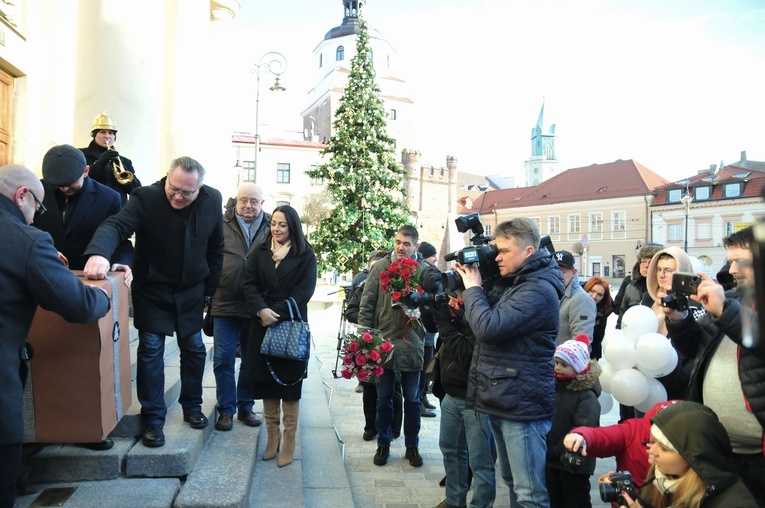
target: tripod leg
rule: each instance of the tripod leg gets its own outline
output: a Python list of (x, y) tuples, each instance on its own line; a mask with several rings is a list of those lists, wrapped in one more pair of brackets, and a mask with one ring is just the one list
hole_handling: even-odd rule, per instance
[(347, 298), (343, 300), (341, 311), (341, 318), (338, 330), (337, 342), (336, 351), (337, 349), (336, 361), (335, 366), (332, 372), (334, 378), (338, 378), (338, 368), (340, 353), (342, 347), (342, 343), (345, 337), (346, 333), (346, 322), (345, 313), (348, 300)]

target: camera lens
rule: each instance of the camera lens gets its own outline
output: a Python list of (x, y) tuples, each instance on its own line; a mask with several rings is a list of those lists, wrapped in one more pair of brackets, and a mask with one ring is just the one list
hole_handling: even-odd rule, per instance
[(443, 287), (449, 292), (464, 289), (464, 285), (461, 277), (459, 273), (453, 270), (452, 270), (441, 273)]

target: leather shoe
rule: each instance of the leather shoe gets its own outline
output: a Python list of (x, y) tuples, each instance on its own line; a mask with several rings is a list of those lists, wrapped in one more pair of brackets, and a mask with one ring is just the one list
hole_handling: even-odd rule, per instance
[(364, 441), (370, 441), (374, 439), (377, 435), (379, 433), (375, 430), (365, 430), (362, 437)]
[(423, 395), (420, 399), (422, 406), (430, 410), (432, 410), (436, 409), (436, 406), (434, 405), (428, 400), (427, 395)]
[(191, 428), (198, 429), (206, 428), (209, 422), (206, 416), (200, 411), (196, 411), (184, 415), (184, 421), (190, 424)]
[(104, 440), (96, 443), (82, 443), (81, 445), (82, 447), (96, 451), (103, 451), (108, 450), (114, 447), (114, 442), (110, 437)]
[(143, 435), (142, 440), (143, 444), (148, 447), (162, 447), (165, 443), (165, 437), (161, 426), (151, 426), (146, 429)]
[(256, 427), (262, 425), (262, 418), (256, 413), (251, 410), (244, 410), (237, 413), (237, 419), (242, 422), (246, 425), (252, 427)]
[(215, 428), (220, 431), (228, 431), (232, 430), (233, 426), (233, 415), (225, 414), (220, 414), (217, 421), (216, 420)]
[(421, 417), (431, 418), (432, 417), (436, 417), (436, 412), (429, 409), (423, 408), (421, 410)]

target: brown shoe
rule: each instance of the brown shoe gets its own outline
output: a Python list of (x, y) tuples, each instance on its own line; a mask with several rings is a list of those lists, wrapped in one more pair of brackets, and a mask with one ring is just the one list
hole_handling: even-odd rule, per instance
[(244, 410), (238, 412), (237, 417), (238, 420), (251, 427), (256, 427), (262, 425), (262, 418), (256, 413), (251, 410)]
[(220, 431), (228, 431), (232, 430), (233, 426), (233, 415), (225, 414), (220, 414), (216, 423), (215, 428)]

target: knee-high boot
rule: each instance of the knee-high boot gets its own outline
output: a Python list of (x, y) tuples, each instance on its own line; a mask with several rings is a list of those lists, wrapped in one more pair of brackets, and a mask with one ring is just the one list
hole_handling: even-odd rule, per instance
[(281, 437), (280, 428), (280, 399), (263, 399), (264, 411), (264, 418), (266, 422), (267, 434), (267, 444), (263, 456), (263, 460), (270, 460), (276, 457), (279, 447)]
[(297, 430), (299, 411), (299, 400), (294, 401), (282, 401), (284, 432), (284, 442), (282, 446), (280, 454), (278, 458), (277, 465), (280, 467), (286, 466), (292, 462), (295, 448), (296, 428)]

